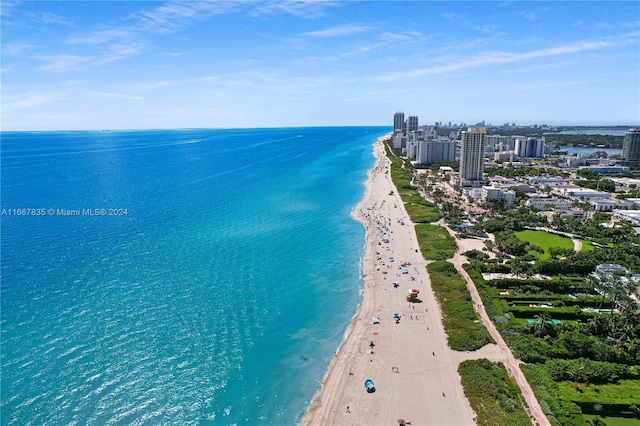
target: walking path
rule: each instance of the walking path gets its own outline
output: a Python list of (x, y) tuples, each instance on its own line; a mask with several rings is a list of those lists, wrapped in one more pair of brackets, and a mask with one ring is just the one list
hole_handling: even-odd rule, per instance
[[(500, 334), (486, 312), (481, 298), (473, 281), (468, 274), (466, 270), (462, 267), (463, 253), (470, 249), (465, 243), (465, 239), (456, 239), (458, 244), (458, 249), (452, 261), (456, 268), (466, 281), (470, 293), (476, 310), (486, 328), (497, 343), (500, 350), (501, 360), (514, 378), (519, 386), (527, 404), (531, 414), (537, 423), (541, 426), (550, 426), (550, 423), (546, 417), (530, 386), (520, 368), (520, 362), (516, 359)], [(446, 229), (452, 237), (456, 238), (454, 231), (445, 225)]]

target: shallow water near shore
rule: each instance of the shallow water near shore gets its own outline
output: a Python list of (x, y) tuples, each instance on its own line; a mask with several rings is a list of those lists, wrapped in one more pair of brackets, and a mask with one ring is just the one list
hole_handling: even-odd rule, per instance
[(3, 132), (2, 137), (2, 253), (1, 347), (3, 424), (86, 423), (297, 424), (316, 390), (358, 304), (360, 263), (364, 242), (364, 227), (349, 216), (364, 192), (365, 172), (373, 165), (372, 144), (389, 129), (383, 127), (81, 132)]

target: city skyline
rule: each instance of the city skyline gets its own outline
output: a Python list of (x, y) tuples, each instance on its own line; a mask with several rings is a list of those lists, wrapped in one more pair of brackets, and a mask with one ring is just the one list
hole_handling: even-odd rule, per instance
[(396, 110), (420, 117), (422, 124), (439, 121), (566, 125), (637, 125), (640, 119), (640, 2), (361, 2), (308, 1), (148, 2), (1, 2), (2, 19), (2, 130), (34, 130), (281, 127), (369, 125), (394, 126), (391, 117)]

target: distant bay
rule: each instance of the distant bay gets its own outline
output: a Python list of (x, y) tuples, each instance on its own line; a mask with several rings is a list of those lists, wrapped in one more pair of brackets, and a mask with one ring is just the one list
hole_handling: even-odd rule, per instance
[(629, 129), (611, 128), (602, 128), (600, 129), (586, 129), (565, 131), (559, 132), (559, 134), (576, 135), (603, 135), (620, 136), (624, 136)]
[(608, 156), (615, 155), (622, 155), (622, 149), (601, 148), (591, 147), (559, 146), (556, 150), (566, 152), (569, 154), (575, 154), (583, 156), (587, 156), (593, 154), (597, 151), (606, 152)]
[(204, 129), (90, 132), (2, 132), (1, 308), (2, 423), (6, 425), (83, 424), (296, 424), (316, 390), (357, 306), (360, 290), (360, 259), (364, 243), (364, 228), (349, 215), (363, 194), (366, 172), (373, 164), (372, 143), (390, 130), (384, 126), (221, 130)]

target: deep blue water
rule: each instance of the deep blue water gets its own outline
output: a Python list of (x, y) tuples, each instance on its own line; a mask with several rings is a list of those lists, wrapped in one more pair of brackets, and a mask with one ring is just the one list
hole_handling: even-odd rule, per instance
[(388, 127), (80, 132), (2, 132), (1, 319), (2, 423), (7, 425), (50, 424), (297, 424), (315, 391), (357, 306), (360, 290), (360, 258), (364, 243), (364, 228), (349, 216), (364, 191), (363, 182), (373, 162), (372, 144)]

